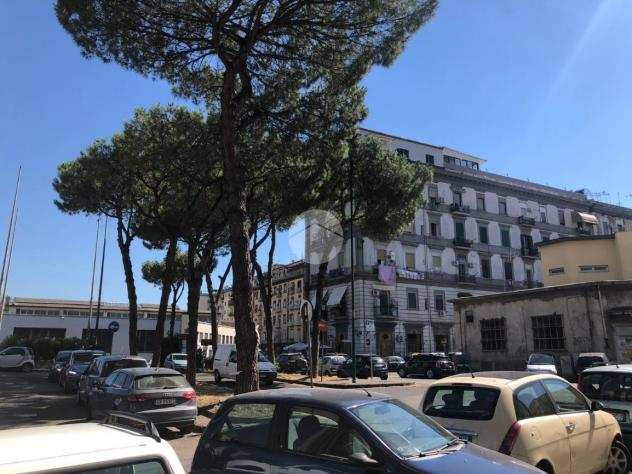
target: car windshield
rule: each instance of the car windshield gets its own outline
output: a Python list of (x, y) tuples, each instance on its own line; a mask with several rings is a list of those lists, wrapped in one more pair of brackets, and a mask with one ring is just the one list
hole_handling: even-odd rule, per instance
[(394, 400), (384, 400), (365, 404), (351, 409), (352, 413), (363, 422), (387, 445), (395, 452), (402, 457), (411, 457), (439, 449), (449, 444), (455, 437), (427, 417)]
[(372, 359), (373, 364), (384, 364), (384, 359), (378, 356), (373, 356)]
[(578, 358), (577, 363), (580, 368), (587, 368), (593, 365), (594, 364), (605, 364), (605, 362), (603, 358), (599, 356), (583, 356)]
[(268, 358), (265, 356), (263, 352), (259, 351), (258, 354), (258, 362), (269, 362)]
[(103, 355), (103, 353), (81, 352), (77, 353), (74, 353), (74, 354), (73, 358), (74, 362), (89, 362), (93, 360), (95, 358)]
[(140, 390), (161, 389), (167, 389), (187, 387), (188, 383), (183, 375), (167, 374), (150, 374), (152, 375), (141, 376), (135, 380), (135, 387)]
[(500, 394), (499, 390), (477, 387), (438, 386), (429, 389), (424, 400), (424, 406), (423, 410), (426, 415), (447, 418), (465, 419), (474, 420), (489, 420), (493, 418), (496, 406)]
[(76, 372), (76, 373), (81, 374), (85, 373), (85, 372), (89, 366), (89, 364), (74, 364), (71, 368), (70, 370)]
[(555, 365), (555, 360), (552, 355), (544, 354), (531, 354), (528, 360), (528, 364), (554, 365)]
[(185, 354), (172, 354), (172, 360), (182, 361), (186, 361), (187, 359), (187, 355)]
[(330, 356), (330, 362), (336, 364), (342, 364), (346, 361), (345, 357), (341, 356)]
[(147, 362), (143, 359), (121, 359), (107, 362), (103, 370), (102, 377), (106, 377), (110, 374), (115, 370), (126, 368), (142, 367), (146, 367), (148, 366)]

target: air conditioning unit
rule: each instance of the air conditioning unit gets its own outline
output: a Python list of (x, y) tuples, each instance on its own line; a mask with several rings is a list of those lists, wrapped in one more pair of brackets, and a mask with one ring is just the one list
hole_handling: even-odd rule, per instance
[(379, 290), (375, 289), (372, 289), (371, 292), (372, 297), (377, 297), (375, 298), (379, 297)]

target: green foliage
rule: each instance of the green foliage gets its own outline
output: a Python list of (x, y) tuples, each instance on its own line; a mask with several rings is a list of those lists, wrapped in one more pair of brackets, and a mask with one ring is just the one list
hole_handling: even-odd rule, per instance
[[(164, 259), (161, 261), (147, 261), (143, 263), (141, 270), (142, 275), (144, 280), (158, 287), (161, 287), (164, 280), (166, 265)], [(186, 258), (186, 254), (177, 249), (175, 257), (175, 265), (173, 278), (173, 285), (179, 287), (183, 284), (186, 278), (186, 267), (187, 263)]]
[(8, 335), (5, 339), (0, 342), (0, 348), (4, 349), (4, 348), (13, 346), (17, 346), (22, 345), (23, 341), (16, 336), (14, 335)]
[(32, 340), (28, 340), (22, 339), (14, 335), (8, 335), (0, 344), (0, 348), (12, 346), (24, 346), (32, 348), (37, 362), (44, 361), (53, 359), (59, 350), (67, 350), (78, 349), (82, 347), (82, 340), (79, 338), (39, 338)]

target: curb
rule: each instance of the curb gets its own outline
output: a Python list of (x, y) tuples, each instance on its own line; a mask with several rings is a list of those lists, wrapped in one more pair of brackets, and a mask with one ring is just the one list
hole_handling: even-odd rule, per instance
[[(411, 386), (416, 384), (413, 382), (406, 382), (382, 383), (363, 383), (349, 384), (322, 382), (313, 382), (314, 387), (341, 389), (352, 389), (375, 388), (382, 388), (404, 386)], [(281, 378), (277, 378), (276, 381), (280, 382), (310, 386), (310, 382), (303, 380), (296, 380)]]

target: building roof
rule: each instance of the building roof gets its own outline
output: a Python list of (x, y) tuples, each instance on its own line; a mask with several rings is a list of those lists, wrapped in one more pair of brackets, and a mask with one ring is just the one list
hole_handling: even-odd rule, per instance
[(572, 236), (558, 237), (560, 238), (540, 242), (534, 245), (540, 247), (549, 246), (565, 242), (593, 241), (598, 240), (615, 240), (615, 234), (608, 234), (606, 235), (596, 235), (576, 236)]
[(592, 288), (609, 288), (632, 289), (632, 280), (606, 280), (602, 281), (597, 281), (559, 285), (513, 291), (494, 293), (476, 296), (462, 297), (450, 300), (457, 308), (470, 304), (474, 304), (496, 300), (501, 300), (520, 299), (535, 296), (543, 296), (551, 293), (577, 291)]
[(261, 402), (265, 401), (272, 402), (285, 402), (290, 401), (294, 402), (315, 403), (324, 407), (329, 406), (347, 407), (372, 401), (388, 399), (392, 397), (375, 392), (351, 389), (345, 390), (333, 390), (326, 388), (285, 388), (283, 389), (252, 392), (235, 396), (231, 400), (243, 402)]

